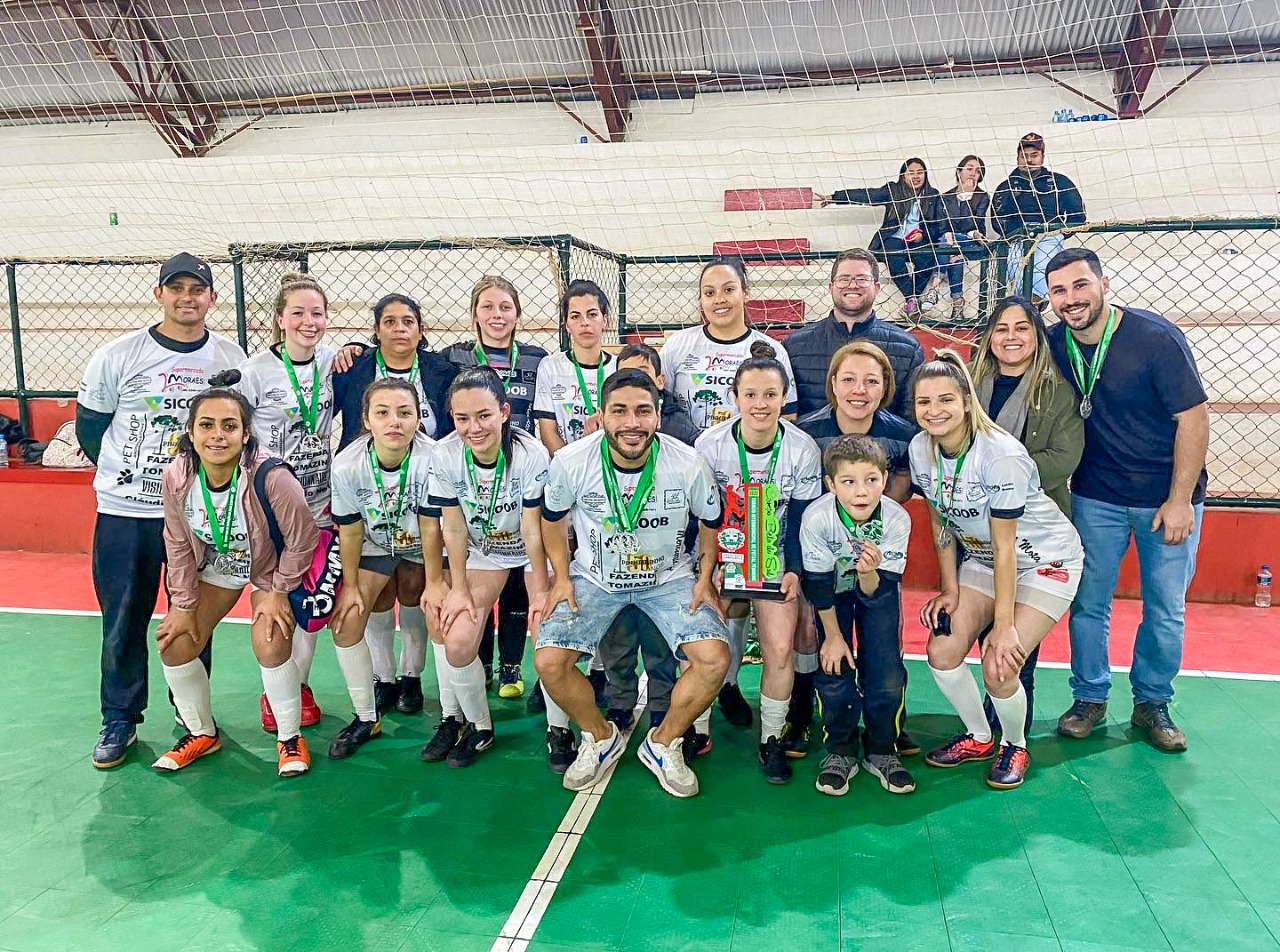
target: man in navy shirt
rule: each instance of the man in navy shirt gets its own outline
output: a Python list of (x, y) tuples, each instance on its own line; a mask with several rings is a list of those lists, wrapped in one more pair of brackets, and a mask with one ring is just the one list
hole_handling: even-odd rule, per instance
[(1185, 594), (1194, 573), (1207, 477), (1204, 467), (1209, 435), (1208, 401), (1183, 333), (1161, 315), (1107, 304), (1109, 284), (1097, 255), (1085, 248), (1074, 248), (1058, 253), (1046, 266), (1049, 302), (1061, 322), (1049, 330), (1050, 349), (1057, 365), (1079, 394), (1086, 437), (1083, 458), (1072, 479), (1072, 517), (1086, 552), (1083, 573), (1070, 618), (1073, 706), (1058, 720), (1058, 733), (1081, 739), (1105, 719), (1110, 683), (1108, 643), (1111, 602), (1121, 562), (1131, 537), (1135, 540), (1140, 567), (1143, 618), (1136, 635), (1130, 679), (1134, 698), (1133, 727), (1149, 732), (1153, 745), (1169, 752), (1186, 750), (1186, 739), (1167, 711), (1183, 652)]

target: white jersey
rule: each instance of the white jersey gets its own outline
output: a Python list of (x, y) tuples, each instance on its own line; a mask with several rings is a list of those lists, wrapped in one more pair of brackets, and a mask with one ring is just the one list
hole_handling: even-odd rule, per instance
[[(584, 425), (589, 416), (578, 380), (578, 374), (567, 353), (562, 352), (547, 356), (538, 364), (533, 410), (533, 418), (554, 420), (561, 439), (570, 444), (584, 436)], [(603, 376), (600, 365), (584, 365), (580, 368), (583, 382), (593, 406), (599, 409), (599, 391), (598, 382), (608, 377), (613, 371), (613, 356), (602, 350)]]
[[(778, 558), (782, 561), (781, 547), (786, 536), (787, 515), (790, 500), (814, 500), (823, 493), (821, 454), (815, 441), (797, 427), (785, 421), (778, 421), (783, 436), (772, 480), (769, 479), (769, 464), (772, 453), (772, 444), (763, 450), (747, 449), (749, 482), (771, 482), (778, 487), (780, 493), (775, 511), (778, 521)], [(735, 416), (705, 431), (695, 442), (695, 448), (707, 461), (721, 489), (740, 489), (743, 484), (739, 451), (736, 436), (741, 420)]]
[(242, 379), (237, 386), (253, 406), (252, 433), (271, 454), (288, 461), (302, 486), (311, 512), (319, 525), (329, 525), (330, 477), (332, 464), (331, 437), (334, 416), (332, 366), (336, 351), (322, 343), (311, 361), (294, 364), (302, 399), (309, 408), (313, 399), (314, 367), (319, 368), (320, 390), (315, 437), (310, 439), (299, 403), (277, 345), (250, 358), (241, 364)]
[(85, 409), (114, 415), (102, 441), (94, 483), (99, 513), (138, 518), (163, 518), (161, 474), (176, 453), (179, 437), (185, 432), (191, 398), (207, 387), (210, 375), (239, 366), (246, 354), (230, 339), (210, 331), (202, 341), (186, 344), (160, 336), (156, 325), (127, 334), (93, 353), (80, 384), (76, 401)]
[(904, 574), (911, 527), (910, 517), (902, 505), (883, 495), (876, 512), (862, 525), (855, 524), (854, 536), (845, 526), (838, 513), (839, 502), (834, 494), (828, 493), (806, 508), (802, 518), (800, 538), (805, 573), (835, 573), (835, 592), (848, 592), (857, 585), (856, 564), (861, 553), (861, 542), (866, 541), (874, 542), (883, 555), (879, 571), (896, 580)]
[(735, 374), (740, 364), (749, 358), (752, 344), (760, 340), (773, 347), (786, 375), (786, 389), (783, 413), (794, 413), (798, 407), (794, 378), (788, 355), (780, 342), (755, 329), (750, 329), (741, 337), (731, 342), (721, 342), (710, 337), (703, 325), (678, 330), (663, 344), (660, 355), (668, 394), (689, 413), (697, 427), (701, 429), (725, 421), (737, 411), (732, 392)]
[(519, 568), (529, 563), (520, 529), (523, 510), (541, 505), (550, 456), (541, 442), (516, 426), (511, 426), (511, 458), (502, 478), (492, 526), (486, 535), (484, 523), (489, 511), (496, 466), (475, 462), (476, 489), (472, 487), (464, 453), (464, 444), (459, 434), (454, 432), (437, 443), (433, 451), (429, 487), (429, 505), (433, 508), (461, 505), (468, 530), (468, 550), (477, 549), (501, 568)]
[[(570, 512), (577, 543), (570, 572), (606, 590), (615, 591), (653, 587), (664, 582), (693, 574), (692, 559), (684, 549), (690, 515), (712, 526), (718, 523), (721, 512), (720, 493), (708, 465), (693, 449), (675, 439), (659, 434), (654, 438), (658, 456), (653, 475), (653, 488), (638, 515), (633, 540), (628, 540), (614, 516), (606, 493), (601, 454), (604, 433), (597, 431), (552, 456), (544, 497), (544, 513), (555, 518)], [(623, 470), (613, 466), (622, 500), (629, 501), (639, 480), (642, 468)]]
[[(206, 581), (224, 588), (242, 588), (250, 582), (251, 555), (247, 524), (244, 512), (244, 496), (253, 490), (253, 482), (241, 471), (238, 483), (228, 551), (222, 554), (216, 551), (214, 538), (199, 479), (194, 480), (184, 502), (185, 518), (197, 537), (208, 546), (208, 562), (200, 567), (200, 577)], [(229, 485), (220, 491), (210, 490), (210, 499), (220, 526), (225, 518)]]
[(401, 488), (399, 470), (380, 470), (385, 494), (380, 494), (368, 453), (373, 438), (366, 434), (355, 439), (334, 458), (332, 477), (332, 512), (335, 523), (349, 524), (360, 518), (364, 523), (363, 556), (401, 556), (415, 562), (422, 562), (422, 544), (418, 521), (419, 514), (427, 514), (429, 473), (434, 442), (418, 433), (413, 438), (400, 512), (396, 519), (396, 507)]
[[(1036, 466), (1019, 440), (1002, 431), (975, 435), (958, 477), (955, 473), (959, 460), (930, 453), (929, 436), (922, 432), (913, 437), (908, 451), (912, 482), (950, 524), (969, 557), (988, 566), (994, 566), (990, 518), (1017, 519), (1016, 540), (1018, 571), (1023, 571), (1051, 563), (1080, 558), (1084, 554), (1075, 528), (1043, 491)], [(938, 460), (941, 468), (941, 488), (937, 484)]]
[(416, 366), (402, 371), (388, 368), (385, 375), (375, 373), (375, 379), (397, 379), (409, 382), (414, 388), (417, 394), (420, 408), (421, 424), (421, 431), (428, 437), (434, 440), (439, 430), (438, 420), (424, 390), (420, 371)]

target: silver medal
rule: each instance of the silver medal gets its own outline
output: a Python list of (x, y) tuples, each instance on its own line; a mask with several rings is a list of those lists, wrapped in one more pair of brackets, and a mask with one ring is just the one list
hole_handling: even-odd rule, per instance
[(303, 437), (301, 441), (301, 448), (306, 452), (310, 454), (320, 453), (324, 447), (324, 442), (318, 434), (308, 432)]
[(229, 577), (237, 577), (240, 566), (239, 561), (235, 556), (230, 553), (219, 553), (215, 558), (213, 564), (214, 572), (219, 575)]
[(952, 529), (948, 527), (945, 527), (940, 530), (937, 539), (938, 546), (943, 549), (947, 549), (953, 545), (955, 541), (955, 535)]
[(627, 532), (613, 534), (606, 543), (608, 549), (618, 555), (627, 555), (637, 553), (640, 547), (638, 537), (633, 533)]
[(1086, 394), (1083, 398), (1080, 405), (1079, 411), (1082, 418), (1087, 420), (1091, 416), (1093, 408), (1090, 395)]

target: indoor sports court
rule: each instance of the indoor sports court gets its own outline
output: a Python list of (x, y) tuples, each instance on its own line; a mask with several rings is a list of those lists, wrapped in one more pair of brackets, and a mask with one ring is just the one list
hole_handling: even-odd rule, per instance
[[(9, 320), (0, 323), (0, 624), (0, 952), (347, 950), (734, 950), (1190, 950), (1280, 950), (1280, 629), (1259, 574), (1280, 556), (1280, 2), (1266, 0), (970, 0), (957, 4), (820, 0), (361, 0), (0, 0), (0, 243)], [(1016, 294), (1058, 325), (1041, 252), (1088, 248), (1106, 270), (1108, 301), (1163, 316), (1187, 344), (1209, 417), (1203, 509), (1170, 714), (1185, 737), (1186, 752), (1158, 750), (1130, 721), (1135, 632), (1144, 621), (1143, 576), (1132, 546), (1120, 566), (1110, 622), (1111, 706), (1084, 740), (1059, 735), (1058, 716), (1074, 704), (1068, 617), (1041, 642), (1023, 787), (992, 790), (985, 762), (938, 770), (903, 752), (915, 792), (894, 797), (864, 767), (839, 797), (814, 790), (824, 761), (822, 707), (788, 784), (765, 782), (761, 659), (747, 656), (738, 681), (755, 719), (739, 728), (712, 702), (709, 750), (692, 762), (701, 790), (689, 800), (667, 796), (636, 757), (648, 726), (646, 677), (621, 760), (577, 793), (548, 768), (548, 717), (526, 707), (538, 674), (527, 642), (514, 698), (486, 685), (494, 748), (467, 770), (419, 759), (444, 709), (438, 656), (426, 650), (421, 714), (377, 709), (382, 732), (349, 761), (324, 756), (357, 702), (328, 631), (321, 631), (308, 684), (324, 716), (302, 731), (314, 757), (305, 776), (277, 776), (278, 739), (260, 724), (265, 682), (251, 646), (248, 594), (216, 628), (208, 680), (220, 751), (174, 773), (150, 765), (190, 732), (169, 694), (155, 637), (170, 606), (162, 586), (147, 632), (146, 712), (121, 763), (96, 770), (104, 618), (92, 565), (100, 503), (89, 458), (44, 449), (77, 431), (77, 395), (95, 353), (163, 319), (156, 271), (181, 251), (207, 262), (213, 296), (204, 325), (251, 356), (286, 340), (276, 294), (296, 274), (322, 285), (329, 346), (378, 344), (374, 304), (390, 292), (414, 299), (424, 351), (487, 345), (476, 316), (477, 278), (499, 274), (518, 290), (516, 341), (573, 357), (566, 290), (587, 278), (607, 301), (603, 351), (652, 345), (711, 320), (700, 297), (706, 269), (729, 258), (744, 264), (744, 324), (778, 342), (834, 314), (841, 251), (870, 245), (880, 261), (874, 316), (910, 334), (930, 361), (943, 347), (975, 359), (1000, 301)], [(913, 162), (940, 193), (961, 188), (962, 157), (979, 159), (988, 194), (1025, 167), (1028, 148), (1080, 193), (1076, 218), (1013, 226), (995, 212), (964, 242), (908, 202), (888, 217)], [(900, 602), (906, 729), (927, 753), (966, 727), (931, 671), (921, 610), (939, 591), (935, 499), (916, 487)], [(901, 266), (918, 291), (889, 266), (916, 224), (936, 250)], [(154, 417), (175, 445), (187, 421)], [(983, 682), (977, 646), (964, 666)]]

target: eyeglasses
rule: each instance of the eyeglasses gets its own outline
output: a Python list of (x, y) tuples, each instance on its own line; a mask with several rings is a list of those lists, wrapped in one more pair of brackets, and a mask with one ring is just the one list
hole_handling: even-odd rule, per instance
[(876, 281), (871, 277), (864, 275), (853, 276), (847, 275), (839, 275), (831, 282), (838, 287), (847, 287), (851, 285), (858, 288), (863, 289), (871, 287)]

